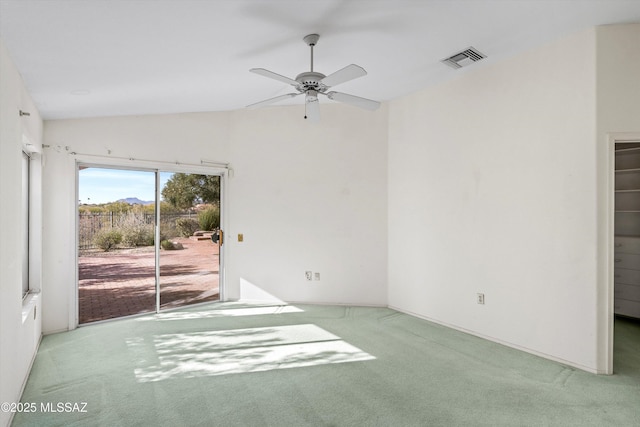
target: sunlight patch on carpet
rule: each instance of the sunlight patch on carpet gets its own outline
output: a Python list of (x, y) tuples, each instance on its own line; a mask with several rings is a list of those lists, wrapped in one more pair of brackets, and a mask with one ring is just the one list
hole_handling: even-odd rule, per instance
[(188, 320), (208, 318), (246, 316), (253, 316), (271, 314), (282, 314), (303, 312), (303, 310), (294, 306), (286, 305), (282, 306), (269, 306), (245, 308), (227, 309), (200, 311), (169, 312), (157, 314), (153, 316), (142, 317), (136, 320), (141, 322), (148, 321), (159, 321)]
[(339, 337), (315, 325), (297, 325), (177, 334), (155, 335), (149, 343), (143, 339), (130, 339), (127, 343), (138, 361), (138, 367), (134, 370), (136, 378), (139, 382), (146, 382), (251, 372), (370, 360), (376, 358), (346, 342)]

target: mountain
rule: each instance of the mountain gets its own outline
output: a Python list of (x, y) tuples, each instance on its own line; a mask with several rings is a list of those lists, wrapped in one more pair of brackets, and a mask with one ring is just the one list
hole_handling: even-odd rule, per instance
[(149, 205), (154, 204), (154, 201), (145, 201), (141, 200), (136, 197), (130, 197), (126, 198), (117, 200), (117, 202), (124, 202), (130, 204)]

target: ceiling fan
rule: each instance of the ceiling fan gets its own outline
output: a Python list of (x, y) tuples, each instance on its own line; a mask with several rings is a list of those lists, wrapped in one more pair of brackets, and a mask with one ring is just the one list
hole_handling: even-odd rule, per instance
[(306, 113), (304, 117), (317, 122), (320, 117), (318, 95), (324, 95), (333, 100), (345, 103), (369, 110), (375, 110), (380, 106), (380, 102), (343, 93), (328, 90), (332, 87), (368, 74), (363, 68), (354, 64), (349, 65), (327, 76), (313, 70), (313, 49), (320, 37), (318, 34), (309, 34), (302, 39), (311, 48), (311, 62), (310, 71), (301, 73), (294, 79), (289, 78), (262, 68), (252, 68), (251, 72), (289, 84), (296, 89), (298, 93), (290, 93), (272, 98), (247, 106), (247, 108), (256, 108), (268, 105), (290, 98), (305, 94), (305, 107)]

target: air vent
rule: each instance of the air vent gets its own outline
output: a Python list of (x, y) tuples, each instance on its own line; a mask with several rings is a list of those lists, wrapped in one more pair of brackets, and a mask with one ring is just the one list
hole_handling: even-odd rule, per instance
[(473, 47), (470, 47), (465, 50), (461, 52), (457, 53), (446, 59), (442, 60), (442, 62), (456, 69), (464, 67), (472, 64), (482, 59), (486, 58), (486, 56)]

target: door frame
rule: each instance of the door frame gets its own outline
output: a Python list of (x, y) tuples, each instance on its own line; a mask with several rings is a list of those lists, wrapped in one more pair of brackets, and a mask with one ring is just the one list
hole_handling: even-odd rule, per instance
[[(220, 177), (220, 229), (225, 230), (227, 226), (226, 204), (227, 192), (227, 179), (229, 175), (229, 167), (223, 167), (221, 163), (214, 166), (194, 165), (165, 162), (156, 162), (130, 159), (127, 163), (119, 159), (102, 158), (102, 156), (89, 156), (77, 155), (75, 162), (75, 198), (74, 202), (75, 224), (74, 270), (75, 284), (71, 288), (69, 318), (73, 330), (79, 326), (79, 249), (79, 219), (77, 214), (79, 207), (79, 172), (81, 166), (98, 168), (155, 172), (155, 187), (156, 202), (160, 199), (160, 172), (215, 175)], [(225, 279), (226, 245), (219, 246), (219, 302), (225, 301), (226, 285)], [(156, 305), (154, 311), (149, 313), (160, 313), (159, 304), (159, 250), (155, 250), (156, 266), (155, 270), (156, 286)], [(159, 236), (160, 228), (158, 219), (160, 204), (156, 203), (156, 226), (154, 231), (157, 249), (159, 246)], [(175, 310), (174, 307), (163, 311)], [(116, 320), (114, 319), (106, 319), (105, 321)]]
[(598, 327), (604, 342), (604, 352), (598, 352), (602, 361), (599, 365), (598, 373), (610, 375), (614, 373), (613, 369), (614, 353), (614, 325), (615, 321), (614, 300), (614, 258), (615, 218), (615, 143), (640, 143), (640, 132), (635, 132), (607, 133), (606, 154), (604, 160), (606, 164), (605, 174), (597, 181), (599, 185), (604, 187), (604, 205), (603, 220), (599, 222), (601, 240), (599, 244), (599, 252), (603, 254), (600, 258), (599, 263), (602, 272), (599, 276), (605, 286), (599, 288), (605, 291), (599, 294), (600, 302), (597, 307), (605, 313), (598, 323)]

